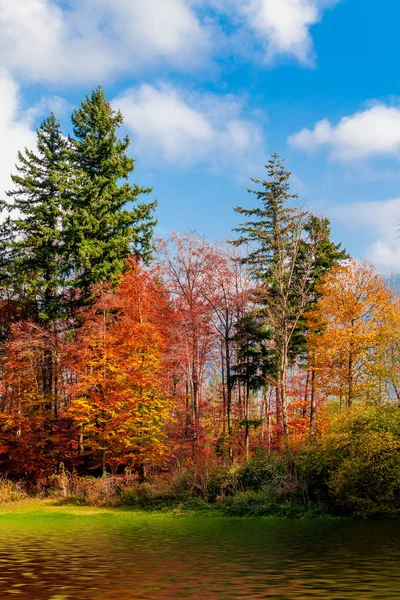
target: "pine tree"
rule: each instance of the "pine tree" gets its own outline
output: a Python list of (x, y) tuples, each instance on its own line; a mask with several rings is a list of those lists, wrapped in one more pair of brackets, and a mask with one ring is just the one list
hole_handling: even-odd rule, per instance
[(11, 176), (15, 188), (7, 192), (9, 201), (3, 202), (2, 209), (9, 213), (1, 228), (1, 268), (2, 289), (11, 288), (11, 295), (17, 295), (25, 308), (23, 316), (33, 318), (36, 322), (45, 323), (54, 321), (62, 312), (61, 294), (67, 275), (67, 263), (63, 241), (63, 222), (65, 215), (66, 197), (71, 194), (70, 149), (68, 142), (62, 135), (59, 123), (53, 113), (42, 122), (37, 131), (37, 147), (36, 152), (26, 149), (18, 154), (17, 174)]
[[(327, 273), (334, 267), (338, 265), (343, 261), (349, 258), (349, 254), (345, 250), (341, 248), (341, 244), (336, 244), (330, 239), (331, 231), (329, 219), (310, 214), (307, 224), (305, 228), (308, 236), (303, 242), (303, 248), (300, 255), (298, 263), (298, 270), (301, 271), (303, 260), (306, 260), (309, 250), (308, 246), (311, 244), (314, 247), (315, 257), (313, 268), (310, 274), (311, 280), (309, 303), (307, 310), (313, 310), (320, 299), (320, 294), (319, 290), (322, 282)], [(316, 404), (315, 373), (313, 368), (308, 366), (306, 391), (305, 396), (310, 395), (310, 433), (312, 437), (315, 432)], [(292, 355), (296, 357), (302, 354), (304, 359), (308, 359), (307, 352), (307, 321), (304, 316), (300, 320), (297, 335), (294, 336), (292, 346)]]
[(297, 209), (288, 206), (289, 201), (297, 199), (298, 195), (290, 193), (290, 173), (285, 171), (283, 163), (277, 154), (273, 154), (266, 167), (269, 180), (250, 179), (255, 184), (262, 187), (257, 190), (247, 189), (248, 192), (255, 195), (261, 206), (251, 209), (239, 207), (234, 208), (235, 212), (251, 219), (233, 230), (240, 233), (240, 237), (234, 241), (234, 245), (249, 244), (249, 251), (244, 261), (251, 266), (255, 279), (260, 278), (264, 281), (272, 281), (274, 268), (278, 262), (281, 253), (287, 250), (285, 242), (298, 219), (299, 213)]
[[(331, 239), (331, 230), (329, 218), (322, 218), (310, 213), (308, 222), (305, 229), (309, 236), (309, 243), (314, 244), (316, 253), (314, 266), (312, 274), (314, 293), (313, 303), (318, 301), (318, 289), (322, 280), (330, 269), (338, 264), (342, 261), (349, 259), (349, 255), (346, 250), (341, 247), (341, 243), (335, 244)], [(307, 241), (304, 241), (305, 247), (303, 253), (307, 256)]]
[(22, 308), (20, 318), (31, 321), (42, 333), (40, 369), (36, 377), (42, 388), (43, 406), (48, 415), (53, 407), (56, 414), (56, 357), (54, 349), (57, 345), (57, 321), (64, 313), (63, 297), (68, 273), (68, 263), (63, 236), (66, 205), (66, 200), (70, 195), (74, 179), (71, 175), (70, 145), (61, 132), (59, 123), (53, 113), (42, 122), (37, 131), (37, 152), (26, 149), (18, 154), (17, 174), (11, 177), (15, 187), (7, 193), (9, 201), (3, 202), (3, 209), (9, 213), (1, 228), (1, 284), (3, 296), (16, 300)]
[(290, 200), (297, 199), (297, 195), (290, 193), (290, 173), (286, 171), (278, 155), (273, 154), (266, 167), (269, 179), (263, 181), (255, 179), (251, 180), (261, 186), (261, 190), (247, 190), (256, 195), (262, 206), (250, 210), (236, 206), (235, 211), (250, 219), (234, 230), (240, 233), (240, 238), (233, 243), (237, 245), (248, 243), (249, 253), (243, 260), (250, 265), (254, 278), (259, 284), (259, 301), (263, 308), (267, 324), (272, 330), (272, 338), (278, 362), (277, 395), (276, 404), (281, 407), (281, 416), (285, 438), (289, 433), (287, 406), (287, 374), (290, 363), (291, 347), (301, 319), (309, 302), (312, 291), (312, 274), (315, 263), (316, 249), (319, 239), (317, 235), (314, 240), (306, 229), (308, 221), (308, 214), (299, 208), (288, 206)]
[[(73, 197), (71, 202), (67, 242), (71, 257), (71, 268), (75, 276), (74, 286), (79, 290), (83, 299), (89, 295), (90, 286), (95, 283), (115, 280), (124, 269), (125, 261), (132, 253), (138, 258), (148, 261), (152, 251), (151, 239), (156, 221), (151, 217), (157, 202), (136, 204), (139, 194), (147, 194), (152, 191), (128, 182), (129, 177), (134, 170), (134, 160), (126, 156), (130, 142), (128, 136), (121, 140), (117, 136), (117, 131), (123, 121), (122, 113), (114, 111), (105, 97), (103, 90), (99, 86), (72, 114), (74, 158), (82, 178), (82, 184), (79, 194)], [(130, 208), (125, 208), (128, 203), (135, 204)]]

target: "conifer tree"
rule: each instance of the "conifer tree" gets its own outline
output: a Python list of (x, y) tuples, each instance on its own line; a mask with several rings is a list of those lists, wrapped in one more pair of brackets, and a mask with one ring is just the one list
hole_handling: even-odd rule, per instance
[(70, 147), (66, 138), (62, 135), (59, 123), (52, 112), (42, 123), (37, 130), (37, 150), (33, 151), (26, 149), (18, 154), (17, 174), (12, 175), (13, 189), (7, 192), (9, 200), (2, 203), (2, 208), (8, 215), (1, 227), (1, 246), (2, 286), (11, 287), (25, 306), (25, 316), (42, 323), (54, 321), (62, 311), (60, 294), (67, 276), (67, 264), (63, 242), (63, 224), (67, 194), (71, 195)]
[(313, 237), (307, 231), (308, 213), (298, 208), (289, 206), (290, 200), (297, 199), (297, 195), (290, 193), (290, 173), (286, 171), (278, 155), (273, 154), (267, 165), (268, 180), (252, 179), (254, 183), (261, 185), (261, 189), (248, 191), (254, 194), (261, 203), (261, 207), (250, 209), (236, 207), (235, 211), (249, 219), (234, 230), (240, 233), (240, 238), (233, 243), (237, 245), (248, 243), (249, 251), (244, 261), (249, 264), (255, 279), (259, 284), (259, 301), (263, 308), (264, 315), (268, 325), (272, 330), (272, 339), (278, 363), (278, 370), (276, 392), (276, 404), (280, 409), (284, 435), (289, 436), (289, 429), (287, 407), (287, 374), (290, 363), (291, 347), (301, 319), (312, 295), (313, 284), (312, 275), (316, 257), (316, 248), (319, 241), (319, 234)]
[(1, 228), (1, 281), (3, 295), (6, 289), (9, 296), (18, 300), (22, 309), (21, 318), (33, 321), (43, 332), (41, 367), (38, 378), (41, 382), (45, 410), (57, 409), (52, 400), (55, 368), (54, 341), (57, 336), (55, 324), (64, 312), (63, 296), (68, 272), (68, 265), (63, 237), (63, 229), (67, 197), (71, 194), (72, 184), (70, 156), (70, 145), (61, 132), (59, 123), (52, 112), (37, 129), (37, 151), (26, 150), (18, 154), (17, 174), (11, 176), (14, 186), (7, 194), (9, 200), (4, 202), (2, 208), (9, 213)]
[[(320, 287), (323, 280), (327, 273), (334, 267), (338, 265), (343, 261), (349, 258), (349, 254), (345, 250), (341, 248), (341, 244), (336, 244), (330, 239), (331, 231), (329, 219), (310, 214), (307, 224), (305, 228), (308, 236), (303, 242), (303, 248), (300, 254), (298, 265), (298, 270), (301, 271), (302, 267), (303, 258), (306, 260), (308, 249), (307, 245), (311, 243), (314, 247), (315, 257), (313, 268), (311, 274), (311, 286), (308, 310), (313, 310), (320, 299)], [(310, 394), (310, 433), (312, 437), (315, 432), (316, 404), (315, 373), (313, 368), (309, 366), (307, 376), (307, 381), (305, 397), (307, 401)], [(299, 331), (294, 337), (292, 347), (292, 352), (293, 356), (297, 356), (302, 353), (307, 359), (307, 323), (304, 317), (299, 321)]]
[[(127, 150), (130, 144), (129, 138), (119, 139), (116, 132), (123, 122), (122, 114), (113, 110), (100, 86), (90, 96), (85, 98), (80, 107), (72, 114), (74, 159), (83, 181), (77, 196), (72, 196), (69, 217), (67, 242), (71, 258), (71, 268), (75, 277), (74, 285), (80, 292), (83, 298), (88, 296), (90, 286), (94, 283), (115, 280), (124, 268), (125, 261), (132, 253), (138, 258), (148, 261), (152, 251), (151, 239), (156, 221), (151, 217), (157, 202), (136, 204), (139, 195), (151, 193), (151, 189), (145, 189), (129, 182), (129, 177), (134, 170), (134, 160), (127, 156)], [(128, 202), (134, 205), (127, 208)]]

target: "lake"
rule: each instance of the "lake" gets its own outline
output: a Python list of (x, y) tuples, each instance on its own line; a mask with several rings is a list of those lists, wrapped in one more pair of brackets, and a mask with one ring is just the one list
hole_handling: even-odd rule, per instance
[(400, 521), (355, 521), (319, 519), (309, 520), (238, 518), (194, 515), (190, 516), (149, 514), (130, 511), (48, 506), (34, 504), (15, 509), (9, 508), (0, 510), (0, 597), (36, 600), (186, 599), (219, 600), (277, 598), (299, 600), (313, 598), (361, 599), (400, 598)]

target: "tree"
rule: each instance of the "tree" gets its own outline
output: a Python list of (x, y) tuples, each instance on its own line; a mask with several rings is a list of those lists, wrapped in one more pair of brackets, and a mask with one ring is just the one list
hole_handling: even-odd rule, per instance
[(200, 432), (201, 407), (203, 400), (204, 385), (207, 367), (211, 363), (216, 347), (216, 335), (212, 324), (213, 310), (210, 298), (214, 289), (213, 274), (217, 258), (215, 248), (204, 240), (192, 233), (186, 234), (173, 233), (167, 240), (158, 240), (158, 267), (164, 279), (166, 287), (173, 300), (175, 309), (179, 316), (179, 330), (180, 348), (179, 353), (187, 402), (185, 431), (192, 441), (192, 456), (196, 457)]
[(246, 268), (242, 265), (237, 252), (232, 252), (232, 248), (215, 246), (214, 250), (213, 267), (211, 271), (208, 289), (205, 290), (204, 297), (212, 311), (211, 322), (218, 337), (221, 359), (221, 376), (223, 403), (223, 439), (227, 441), (229, 460), (233, 460), (233, 397), (235, 382), (239, 381), (234, 375), (235, 352), (237, 348), (237, 330), (238, 324), (248, 309), (250, 294), (250, 283)]
[(320, 299), (314, 310), (308, 313), (308, 352), (310, 364), (316, 375), (316, 386), (323, 390), (326, 396), (336, 398), (342, 406), (350, 407), (356, 400), (365, 400), (370, 397), (376, 401), (381, 397), (383, 380), (382, 359), (386, 355), (388, 339), (392, 341), (397, 326), (393, 316), (393, 310), (398, 304), (393, 304), (393, 298), (385, 283), (371, 265), (353, 260), (346, 264), (335, 267), (324, 277), (319, 288)]
[[(324, 277), (333, 267), (338, 265), (350, 257), (345, 250), (341, 248), (341, 244), (335, 244), (330, 238), (331, 232), (329, 219), (310, 214), (308, 221), (305, 228), (308, 235), (308, 239), (303, 240), (304, 247), (301, 253), (297, 268), (300, 270), (303, 268), (303, 254), (306, 264), (309, 249), (306, 245), (310, 244), (315, 253), (314, 264), (310, 274), (311, 282), (309, 304), (306, 308), (309, 310), (313, 309), (320, 298), (319, 288)], [(315, 372), (308, 364), (308, 369), (306, 381), (305, 398), (307, 404), (308, 396), (310, 392), (310, 433), (312, 437), (315, 432), (315, 425), (317, 402), (317, 396), (315, 386)], [(292, 343), (292, 354), (296, 355), (301, 354), (307, 361), (307, 325), (305, 315), (300, 320), (299, 325), (299, 329)]]
[(137, 266), (132, 264), (115, 291), (109, 285), (101, 288), (97, 301), (83, 312), (82, 323), (77, 336), (71, 343), (68, 353), (71, 357), (71, 367), (76, 375), (76, 381), (70, 388), (72, 399), (69, 414), (84, 434), (84, 444), (90, 449), (93, 456), (101, 456), (102, 469), (105, 474), (109, 464), (113, 470), (120, 466), (142, 466), (160, 460), (165, 451), (165, 425), (169, 417), (170, 403), (165, 383), (163, 354), (166, 341), (160, 321), (165, 301), (164, 292), (154, 280)]
[[(140, 195), (150, 193), (151, 189), (132, 184), (128, 180), (134, 169), (134, 160), (126, 155), (131, 141), (126, 137), (122, 140), (117, 137), (117, 131), (123, 121), (122, 113), (114, 111), (105, 96), (101, 86), (84, 99), (81, 105), (72, 115), (74, 160), (82, 178), (82, 182), (79, 193), (71, 198), (69, 213), (67, 243), (71, 259), (70, 267), (75, 276), (74, 285), (84, 298), (89, 296), (91, 284), (107, 281), (116, 281), (124, 268), (126, 259), (132, 254), (138, 258), (148, 261), (152, 252), (151, 240), (156, 222), (152, 216), (157, 202), (136, 204)], [(129, 203), (134, 205), (130, 208), (125, 207)]]
[(17, 174), (11, 177), (15, 187), (7, 193), (9, 201), (3, 203), (3, 208), (10, 214), (1, 227), (1, 283), (3, 296), (17, 301), (22, 309), (20, 316), (24, 319), (32, 319), (35, 323), (48, 328), (45, 338), (49, 343), (43, 345), (43, 355), (40, 364), (43, 397), (50, 412), (53, 404), (55, 364), (54, 341), (58, 335), (56, 323), (65, 313), (64, 295), (68, 279), (68, 258), (65, 243), (65, 222), (67, 211), (67, 200), (71, 195), (77, 180), (71, 169), (71, 147), (60, 131), (60, 124), (52, 113), (37, 129), (37, 153), (26, 149), (18, 154)]
[(262, 314), (256, 309), (247, 312), (236, 322), (236, 332), (234, 338), (236, 346), (236, 363), (233, 367), (234, 379), (244, 387), (244, 409), (241, 416), (241, 423), (244, 427), (245, 433), (245, 445), (246, 457), (248, 457), (249, 451), (250, 428), (251, 424), (258, 423), (259, 419), (251, 419), (250, 408), (250, 394), (259, 390), (263, 391), (263, 412), (267, 420), (269, 442), (271, 435), (270, 411), (269, 402), (265, 400), (269, 383), (276, 381), (277, 371), (277, 364), (275, 350), (271, 346), (271, 338), (272, 332), (266, 325)]
[[(0, 463), (4, 471), (17, 478), (22, 477), (34, 478), (37, 482), (42, 477), (53, 473), (60, 460), (64, 460), (63, 452), (60, 445), (60, 431), (55, 419), (60, 399), (55, 398), (53, 418), (49, 412), (49, 397), (43, 395), (43, 377), (47, 374), (42, 365), (48, 349), (52, 350), (53, 335), (47, 326), (38, 324), (32, 321), (20, 321), (12, 325), (9, 338), (4, 345), (1, 362), (0, 397)], [(55, 362), (53, 375), (57, 379), (60, 374), (59, 364)]]
[(287, 375), (290, 362), (290, 352), (301, 319), (312, 297), (313, 285), (312, 275), (316, 259), (316, 250), (320, 237), (308, 228), (309, 218), (308, 214), (300, 209), (287, 206), (290, 200), (297, 199), (297, 195), (290, 194), (290, 173), (286, 171), (278, 155), (274, 154), (266, 167), (269, 179), (264, 181), (253, 179), (253, 182), (261, 186), (261, 190), (249, 190), (261, 203), (261, 207), (250, 209), (235, 207), (236, 212), (250, 219), (234, 230), (241, 234), (234, 244), (249, 244), (249, 251), (244, 260), (251, 267), (254, 279), (259, 283), (259, 303), (263, 305), (267, 323), (272, 330), (272, 337), (278, 361), (277, 396), (277, 403), (281, 408), (283, 432), (287, 439), (289, 432), (287, 401)]
[(3, 289), (11, 286), (14, 294), (25, 307), (25, 317), (31, 317), (37, 322), (45, 323), (54, 322), (63, 313), (62, 295), (67, 275), (67, 263), (63, 235), (67, 197), (71, 192), (74, 178), (71, 172), (70, 155), (70, 145), (61, 133), (60, 125), (53, 113), (37, 129), (37, 153), (26, 149), (18, 154), (17, 174), (11, 177), (15, 187), (7, 193), (9, 201), (3, 203), (3, 209), (9, 214), (1, 228), (1, 282)]

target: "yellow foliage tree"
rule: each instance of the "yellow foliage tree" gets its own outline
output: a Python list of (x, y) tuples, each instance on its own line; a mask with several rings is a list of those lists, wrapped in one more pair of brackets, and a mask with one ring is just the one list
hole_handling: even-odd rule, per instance
[(338, 399), (341, 406), (351, 406), (354, 401), (362, 399), (378, 401), (388, 392), (389, 377), (394, 374), (392, 361), (395, 357), (396, 344), (400, 341), (398, 324), (400, 315), (399, 302), (373, 267), (367, 263), (352, 260), (331, 270), (324, 279), (320, 288), (321, 298), (315, 309), (308, 314), (308, 324), (309, 328), (308, 347), (310, 364), (315, 373), (318, 387), (329, 398)]

